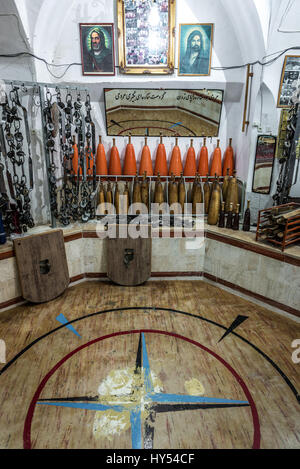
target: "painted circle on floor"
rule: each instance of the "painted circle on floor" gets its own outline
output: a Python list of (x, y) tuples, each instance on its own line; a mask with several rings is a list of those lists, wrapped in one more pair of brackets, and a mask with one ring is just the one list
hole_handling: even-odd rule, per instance
[[(146, 390), (145, 391), (142, 399), (147, 401), (147, 405), (151, 407), (154, 402), (156, 406), (162, 406), (169, 402), (178, 402), (182, 403), (184, 397), (190, 405), (198, 405), (198, 408), (207, 408), (210, 404), (216, 407), (233, 406), (249, 406), (251, 411), (253, 431), (253, 437), (252, 448), (257, 450), (260, 446), (260, 427), (258, 413), (254, 401), (248, 388), (243, 380), (235, 370), (221, 357), (211, 350), (200, 343), (178, 334), (160, 330), (143, 329), (139, 330), (132, 330), (119, 332), (99, 337), (84, 344), (78, 347), (61, 359), (45, 376), (38, 387), (34, 395), (28, 410), (24, 425), (23, 442), (25, 449), (32, 449), (31, 434), (32, 424), (36, 407), (42, 392), (50, 379), (69, 359), (77, 354), (81, 351), (95, 344), (114, 337), (129, 336), (135, 334), (139, 334), (140, 340), (138, 352), (138, 356), (143, 357), (142, 368), (144, 369), (141, 387)], [(226, 399), (203, 398), (192, 399), (192, 397), (166, 394), (161, 393), (151, 387), (151, 376), (145, 336), (149, 334), (172, 337), (179, 340), (197, 347), (224, 366), (231, 375), (236, 384), (240, 387), (246, 399), (245, 401), (241, 401)], [(141, 415), (137, 405), (130, 408), (130, 415), (131, 431), (133, 448), (138, 449), (141, 442), (141, 435), (139, 435), (141, 426)], [(92, 404), (78, 404), (76, 408), (97, 410), (101, 410), (103, 406), (99, 401)], [(74, 400), (72, 404), (49, 404), (69, 407), (75, 407)], [(54, 399), (57, 403), (60, 399)]]

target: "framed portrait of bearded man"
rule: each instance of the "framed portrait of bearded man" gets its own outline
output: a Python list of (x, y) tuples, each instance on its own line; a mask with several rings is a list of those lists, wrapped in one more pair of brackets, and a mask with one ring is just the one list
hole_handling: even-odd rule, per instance
[(114, 43), (114, 33), (113, 24), (109, 23), (99, 23), (95, 24), (87, 23), (80, 23), (81, 58), (82, 60), (82, 75), (115, 75)]
[(180, 24), (179, 47), (178, 75), (195, 76), (203, 76), (210, 75), (211, 71), (211, 59), (213, 43), (214, 25), (210, 23), (205, 24)]

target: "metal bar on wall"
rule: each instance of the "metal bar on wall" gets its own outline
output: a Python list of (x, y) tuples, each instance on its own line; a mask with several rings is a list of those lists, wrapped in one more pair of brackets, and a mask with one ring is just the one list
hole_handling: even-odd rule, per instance
[(46, 137), (45, 127), (44, 108), (45, 98), (44, 91), (44, 87), (42, 90), (42, 86), (39, 86), (39, 92), (41, 111), (41, 116), (43, 131), (43, 139), (45, 155), (47, 174), (48, 193), (49, 197), (50, 217), (51, 222), (51, 226), (52, 228), (56, 228), (57, 224), (56, 219), (51, 209), (51, 196), (49, 182), (49, 177), (48, 173), (50, 165), (50, 157), (49, 152), (47, 148), (46, 142), (47, 138)]
[(254, 76), (253, 72), (251, 72), (250, 64), (248, 64), (247, 69), (246, 88), (245, 94), (244, 111), (243, 119), (242, 132), (245, 132), (246, 128), (247, 125), (247, 128), (250, 122), (247, 119), (248, 103), (249, 89), (249, 81), (252, 80), (253, 76)]
[(50, 83), (34, 82), (27, 81), (13, 80), (9, 80), (5, 79), (0, 81), (4, 82), (6, 84), (10, 85), (12, 84), (21, 86), (36, 87), (44, 86), (45, 87), (52, 88), (67, 89), (73, 91), (84, 91), (88, 92), (89, 90), (86, 88), (72, 84), (65, 83), (65, 84)]

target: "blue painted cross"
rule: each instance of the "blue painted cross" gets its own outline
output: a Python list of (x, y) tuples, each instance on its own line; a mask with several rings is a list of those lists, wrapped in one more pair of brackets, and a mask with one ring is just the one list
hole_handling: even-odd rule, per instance
[[(99, 397), (66, 398), (50, 399), (40, 399), (37, 404), (44, 405), (57, 406), (87, 410), (100, 411), (113, 410), (117, 412), (121, 412), (128, 411), (130, 414), (132, 449), (141, 449), (143, 444), (142, 437), (142, 409), (144, 405), (149, 412), (153, 411), (158, 413), (184, 410), (238, 407), (250, 406), (248, 401), (244, 401), (209, 397), (177, 394), (156, 393), (154, 388), (151, 375), (151, 371), (148, 356), (145, 337), (143, 332), (140, 337), (136, 361), (136, 366), (135, 373), (141, 376), (144, 375), (144, 379), (138, 384), (136, 402), (133, 402), (120, 405), (106, 403), (102, 405)], [(144, 424), (144, 448), (149, 449), (153, 447), (154, 429), (152, 420), (146, 418)], [(127, 396), (123, 395), (119, 397), (123, 399)], [(131, 392), (127, 397), (133, 397)]]

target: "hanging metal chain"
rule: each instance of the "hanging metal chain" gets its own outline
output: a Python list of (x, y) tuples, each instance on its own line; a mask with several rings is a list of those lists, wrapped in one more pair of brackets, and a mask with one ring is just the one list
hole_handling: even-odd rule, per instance
[(87, 154), (90, 173), (91, 179), (89, 199), (90, 218), (94, 219), (96, 215), (96, 202), (95, 198), (97, 190), (96, 162), (96, 146), (95, 129), (95, 125), (92, 119), (91, 114), (92, 107), (91, 105), (90, 96), (87, 92), (85, 104), (86, 114), (85, 120), (87, 128)]
[[(24, 138), (20, 130), (20, 121), (16, 121), (14, 122), (16, 133), (15, 131), (15, 135), (16, 145), (18, 150), (17, 155), (20, 159), (21, 170), (22, 174), (20, 182), (20, 192), (23, 197), (23, 210), (20, 217), (21, 223), (23, 223), (23, 231), (24, 229), (24, 225), (32, 228), (34, 225), (33, 219), (31, 213), (31, 204), (29, 194), (29, 189), (27, 186), (27, 178), (25, 172), (25, 165), (26, 155), (23, 149)], [(22, 109), (23, 113), (23, 120), (25, 128), (26, 137), (27, 143), (27, 147), (28, 155), (27, 153), (29, 176), (29, 182), (31, 190), (33, 186), (32, 161), (31, 156), (31, 142), (29, 128), (27, 111), (26, 108), (21, 105), (17, 87), (14, 87), (13, 91), (14, 93), (15, 103), (18, 107)]]
[[(61, 223), (66, 226), (72, 221), (72, 201), (73, 197), (72, 190), (72, 184), (70, 180), (72, 160), (73, 151), (71, 143), (71, 125), (72, 113), (65, 113), (66, 108), (62, 101), (60, 91), (57, 89), (57, 103), (52, 104), (57, 106), (59, 115), (58, 124), (60, 155), (60, 160), (63, 173), (63, 183), (60, 192), (60, 199), (61, 203), (58, 218)], [(66, 116), (70, 116), (67, 122)]]
[(49, 90), (47, 90), (46, 95), (46, 99), (44, 111), (45, 130), (46, 140), (46, 150), (49, 155), (49, 162), (47, 170), (48, 172), (49, 189), (50, 197), (50, 207), (51, 211), (56, 218), (58, 218), (57, 201), (57, 194), (56, 167), (54, 159), (54, 153), (56, 152), (55, 145), (55, 141), (52, 134), (54, 127), (51, 110), (52, 104), (52, 96)]
[[(25, 130), (27, 143), (28, 161), (28, 168), (30, 184), (30, 188), (32, 191), (33, 187), (33, 167), (31, 153), (31, 139), (29, 127), (28, 116), (27, 109), (21, 104), (18, 92), (16, 86), (15, 88), (15, 101), (18, 107), (22, 109), (24, 120)], [(23, 91), (27, 91), (25, 88)]]
[(90, 202), (91, 187), (90, 182), (91, 160), (91, 154), (89, 149), (90, 145), (89, 143), (91, 136), (89, 129), (86, 125), (86, 116), (83, 115), (82, 108), (83, 107), (80, 93), (78, 93), (76, 102), (74, 104), (75, 111), (74, 114), (74, 122), (78, 139), (78, 144), (79, 160), (77, 180), (77, 185), (79, 200), (78, 215), (81, 221), (85, 223), (91, 219), (93, 215)]
[(77, 178), (74, 171), (74, 153), (72, 132), (73, 118), (73, 110), (72, 95), (67, 92), (66, 101), (66, 106), (62, 101), (60, 91), (57, 94), (57, 101), (58, 105), (61, 109), (60, 128), (59, 127), (61, 145), (63, 150), (64, 158), (64, 187), (63, 185), (64, 193), (64, 204), (62, 207), (61, 222), (65, 225), (69, 224), (72, 220), (77, 222), (78, 216), (78, 201)]
[[(31, 156), (29, 128), (26, 109), (21, 104), (18, 89), (20, 88), (12, 85), (12, 89), (9, 93), (9, 100), (7, 95), (4, 103), (2, 103), (2, 122), (0, 132), (1, 149), (5, 162), (7, 179), (11, 197), (17, 204), (7, 204), (7, 210), (8, 220), (5, 219), (5, 223), (8, 229), (9, 233), (18, 233), (27, 232), (27, 228), (32, 228), (34, 224), (33, 218), (31, 212), (31, 203), (29, 195), (29, 189), (27, 186), (27, 178), (25, 170), (25, 163), (27, 158), (30, 177), (30, 184), (33, 188), (33, 178), (30, 172), (30, 162)], [(27, 144), (27, 156), (23, 148), (24, 138), (21, 128), (21, 122), (25, 128)], [(10, 174), (8, 161), (12, 167), (13, 176)], [(19, 107), (23, 112), (23, 120), (19, 113)], [(9, 150), (6, 149), (6, 144)]]
[[(90, 97), (87, 93), (85, 104), (82, 100), (81, 95), (78, 91), (75, 100), (68, 88), (63, 101), (61, 91), (57, 87), (56, 94), (52, 96), (47, 90), (44, 113), (46, 144), (50, 162), (48, 166), (48, 170), (50, 197), (50, 204), (52, 213), (59, 222), (66, 226), (73, 221), (86, 222), (96, 217), (96, 208), (95, 204), (97, 184), (95, 155), (96, 151), (95, 126), (91, 117), (91, 108)], [(78, 151), (78, 161), (74, 156), (75, 144)], [(54, 151), (60, 156), (54, 159)], [(62, 183), (58, 177), (58, 173), (62, 175)], [(59, 141), (53, 139), (58, 133)], [(55, 95), (57, 102), (52, 102)], [(59, 168), (55, 162), (59, 162)]]

